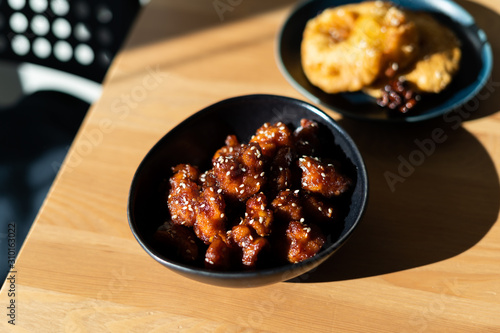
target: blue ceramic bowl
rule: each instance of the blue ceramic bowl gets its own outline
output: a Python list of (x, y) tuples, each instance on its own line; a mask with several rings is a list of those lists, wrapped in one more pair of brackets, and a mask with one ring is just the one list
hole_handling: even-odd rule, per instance
[(407, 115), (399, 115), (376, 105), (375, 99), (361, 92), (332, 94), (326, 93), (311, 84), (303, 73), (300, 56), (300, 48), (303, 31), (308, 20), (314, 17), (327, 8), (352, 3), (362, 2), (362, 0), (313, 0), (302, 3), (294, 9), (284, 24), (278, 36), (277, 59), (278, 65), (282, 73), (291, 85), (307, 98), (316, 103), (324, 106), (347, 117), (365, 120), (399, 122), (415, 122), (437, 117), (458, 108), (475, 96), (486, 83), (491, 73), (493, 62), (491, 47), (484, 32), (476, 26), (474, 19), (468, 12), (451, 0), (393, 0), (392, 2), (404, 8), (425, 11), (432, 15), (439, 21), (451, 29), (461, 41), (462, 56), (459, 71), (450, 85), (442, 92), (433, 96), (428, 95), (420, 104), (418, 112), (411, 112)]
[[(364, 162), (356, 146), (349, 136), (333, 119), (317, 108), (305, 102), (295, 99), (271, 95), (250, 95), (227, 99), (207, 107), (185, 120), (163, 137), (147, 154), (137, 169), (130, 188), (128, 207), (128, 218), (130, 227), (138, 242), (150, 256), (163, 265), (189, 278), (211, 284), (229, 287), (254, 287), (292, 279), (312, 269), (326, 260), (345, 242), (354, 231), (362, 216), (367, 202), (368, 184)], [(329, 149), (351, 166), (350, 175), (356, 182), (346, 201), (349, 205), (343, 225), (336, 235), (327, 235), (328, 240), (321, 252), (314, 257), (297, 264), (286, 264), (282, 266), (250, 271), (240, 271), (222, 272), (210, 270), (203, 267), (192, 266), (176, 261), (174, 257), (157, 249), (152, 240), (153, 234), (164, 221), (166, 207), (163, 184), (171, 175), (171, 167), (181, 163), (189, 163), (199, 166), (201, 170), (209, 169), (213, 153), (222, 146), (227, 135), (234, 134), (243, 142), (248, 142), (250, 138), (263, 123), (281, 121), (293, 128), (298, 127), (302, 118), (307, 118), (317, 122), (330, 139), (327, 143)]]

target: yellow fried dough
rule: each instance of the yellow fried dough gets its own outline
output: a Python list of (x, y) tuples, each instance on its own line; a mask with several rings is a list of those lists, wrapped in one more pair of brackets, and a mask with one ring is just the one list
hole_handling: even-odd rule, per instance
[(357, 91), (371, 84), (381, 76), (394, 76), (394, 68), (403, 68), (413, 61), (417, 54), (418, 36), (415, 24), (407, 19), (405, 12), (398, 9), (388, 2), (372, 1), (358, 4), (351, 4), (327, 9), (313, 19), (309, 20), (304, 31), (301, 47), (301, 59), (304, 72), (310, 82), (327, 93), (334, 93), (346, 91)]
[(413, 13), (410, 18), (416, 23), (421, 38), (419, 59), (411, 70), (403, 74), (406, 80), (415, 87), (418, 91), (425, 92), (438, 93), (446, 88), (459, 68), (461, 56), (460, 43), (452, 31), (442, 25), (429, 15), (424, 13)]
[[(445, 27), (438, 22), (431, 16), (422, 12), (408, 13), (408, 16), (416, 25), (420, 38), (418, 49), (418, 55), (414, 63), (400, 71), (397, 75), (401, 81), (406, 81), (415, 90), (421, 93), (439, 93), (449, 85), (459, 68), (461, 56), (460, 42), (451, 30)], [(380, 98), (383, 94), (383, 87), (389, 83), (388, 78), (382, 77), (373, 84), (362, 89), (366, 93), (376, 98)]]

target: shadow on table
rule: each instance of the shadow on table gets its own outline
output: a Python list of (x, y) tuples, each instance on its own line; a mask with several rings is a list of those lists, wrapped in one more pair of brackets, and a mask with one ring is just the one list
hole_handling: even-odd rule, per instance
[(141, 25), (133, 29), (140, 32), (140, 38), (136, 38), (133, 33), (126, 46), (128, 48), (133, 48), (199, 30), (206, 29), (211, 27), (234, 23), (238, 20), (244, 19), (271, 11), (287, 6), (297, 4), (301, 1), (295, 0), (255, 1), (236, 1), (216, 0), (212, 1), (200, 0), (193, 0), (183, 3), (180, 7), (176, 1), (164, 2), (160, 1), (154, 4), (156, 10), (144, 10), (141, 14)]
[(25, 98), (14, 106), (7, 108), (0, 108), (0, 172), (0, 278), (2, 282), (10, 268), (9, 263), (12, 247), (16, 247), (14, 253), (18, 254), (40, 207), (59, 169), (89, 106), (88, 104), (74, 97), (62, 93), (50, 91), (36, 93)]
[[(353, 138), (364, 157), (369, 177), (369, 201), (365, 215), (351, 239), (335, 254), (313, 272), (295, 280), (305, 282), (322, 282), (369, 277), (408, 269), (434, 263), (456, 256), (470, 249), (486, 235), (497, 219), (500, 206), (500, 184), (495, 166), (487, 151), (475, 137), (454, 122), (436, 121), (399, 127), (380, 124), (361, 123), (350, 120), (339, 120), (340, 124)], [(433, 133), (442, 133), (433, 137)]]

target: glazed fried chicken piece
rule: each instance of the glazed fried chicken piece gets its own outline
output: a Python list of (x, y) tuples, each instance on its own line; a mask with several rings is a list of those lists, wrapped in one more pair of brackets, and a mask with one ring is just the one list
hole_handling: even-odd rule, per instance
[(158, 229), (154, 235), (154, 239), (160, 248), (165, 248), (169, 251), (172, 251), (185, 262), (193, 262), (198, 258), (199, 250), (196, 241), (196, 236), (191, 228), (186, 227), (182, 225), (174, 224), (169, 221), (165, 223)]
[(295, 142), (295, 148), (299, 156), (307, 155), (312, 156), (317, 155), (320, 145), (318, 134), (319, 130), (318, 124), (314, 121), (306, 119), (301, 119), (300, 126), (294, 131), (293, 135)]
[(235, 154), (237, 150), (241, 149), (241, 145), (239, 141), (235, 135), (228, 135), (226, 138), (225, 142), (225, 146), (222, 147), (218, 149), (212, 158), (212, 163), (214, 163), (218, 158), (222, 156), (223, 157), (230, 155), (234, 155)]
[(271, 204), (276, 218), (286, 221), (296, 220), (300, 220), (304, 218), (303, 208), (302, 207), (299, 196), (299, 190), (293, 191), (289, 189), (280, 192), (274, 199)]
[(232, 247), (228, 243), (228, 239), (217, 235), (209, 246), (205, 254), (205, 267), (214, 269), (219, 270), (230, 270), (233, 256), (233, 251)]
[(172, 168), (174, 174), (170, 179), (170, 188), (167, 200), (168, 207), (171, 215), (172, 222), (180, 225), (193, 226), (196, 220), (196, 208), (199, 192), (199, 188), (197, 182), (199, 175), (198, 169), (188, 164), (180, 164)]
[(302, 171), (301, 183), (303, 188), (311, 192), (320, 194), (328, 198), (339, 195), (347, 191), (351, 183), (350, 179), (337, 171), (334, 165), (325, 163), (316, 158), (305, 156), (300, 158), (299, 159), (298, 164)]
[(337, 166), (313, 156), (322, 156), (318, 123), (302, 118), (300, 127), (293, 133), (281, 122), (271, 125), (267, 123), (257, 130), (250, 143), (242, 145), (234, 134), (227, 136), (224, 145), (212, 156), (212, 167), (201, 174), (196, 167), (182, 163), (172, 168), (167, 203), (171, 218), (154, 235), (158, 248), (177, 255), (185, 263), (201, 262), (204, 257), (205, 268), (223, 271), (245, 268), (252, 269), (288, 262), (297, 263), (318, 254), (326, 241), (323, 232), (329, 234), (335, 221), (340, 220), (336, 205), (343, 201), (336, 197), (348, 190), (352, 181), (340, 172)]
[(271, 228), (273, 220), (273, 212), (267, 208), (267, 199), (264, 193), (260, 192), (249, 198), (246, 203), (246, 210), (244, 222), (249, 225), (255, 230), (258, 235), (263, 236), (268, 236), (271, 232)]
[(256, 144), (250, 144), (248, 145), (242, 144), (231, 151), (228, 150), (220, 154), (213, 162), (213, 172), (218, 186), (222, 191), (222, 193), (232, 200), (244, 201), (259, 191), (265, 182), (265, 177), (263, 157), (260, 147)]
[(272, 157), (279, 148), (285, 146), (293, 146), (293, 140), (292, 133), (288, 127), (282, 122), (278, 122), (272, 126), (270, 123), (265, 123), (257, 130), (255, 135), (251, 138), (250, 143), (257, 143), (261, 147), (263, 155), (267, 157)]
[(199, 180), (200, 183), (202, 187), (206, 188), (209, 187), (217, 187), (217, 181), (214, 174), (212, 169), (209, 169), (200, 175)]
[(301, 202), (305, 212), (307, 216), (317, 222), (323, 223), (333, 222), (337, 220), (338, 216), (338, 211), (335, 205), (331, 202), (320, 195), (315, 194), (306, 192), (302, 194), (301, 198)]
[(268, 240), (263, 237), (260, 237), (256, 235), (254, 230), (249, 226), (245, 224), (240, 224), (233, 227), (231, 231), (231, 236), (233, 240), (242, 250), (242, 264), (247, 267), (255, 267), (259, 254), (269, 246)]
[(225, 202), (223, 196), (216, 191), (212, 186), (207, 188), (204, 188), (199, 197), (196, 211), (197, 213), (194, 225), (194, 229), (196, 236), (202, 240), (206, 244), (211, 244), (216, 236), (225, 235), (226, 232), (225, 227), (226, 220), (225, 211)]
[(291, 187), (293, 182), (293, 176), (291, 168), (295, 153), (291, 146), (283, 146), (277, 150), (275, 155), (270, 162), (269, 171), (268, 183), (268, 187), (270, 192), (275, 194), (281, 191)]
[(318, 228), (314, 225), (308, 226), (297, 221), (291, 221), (288, 225), (286, 232), (287, 246), (287, 258), (290, 263), (298, 263), (314, 256), (320, 251), (326, 240), (324, 236)]

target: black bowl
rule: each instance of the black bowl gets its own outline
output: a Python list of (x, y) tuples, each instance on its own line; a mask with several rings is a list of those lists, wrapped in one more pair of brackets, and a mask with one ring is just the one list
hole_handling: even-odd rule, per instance
[[(228, 287), (249, 287), (265, 285), (294, 278), (312, 269), (330, 257), (351, 235), (361, 218), (367, 202), (367, 175), (363, 160), (356, 146), (348, 135), (333, 119), (317, 108), (303, 101), (285, 97), (270, 95), (250, 95), (227, 99), (207, 107), (188, 118), (164, 136), (147, 154), (137, 169), (130, 188), (128, 207), (128, 218), (130, 227), (138, 242), (150, 256), (165, 266), (187, 277), (206, 283)], [(184, 264), (175, 260), (155, 247), (152, 237), (159, 226), (164, 222), (166, 206), (165, 199), (166, 181), (171, 175), (171, 167), (181, 163), (188, 163), (199, 166), (202, 171), (210, 168), (211, 157), (216, 150), (222, 146), (227, 135), (234, 134), (243, 142), (248, 142), (250, 138), (263, 123), (281, 121), (293, 128), (298, 127), (302, 118), (306, 118), (316, 121), (322, 130), (328, 134), (328, 147), (351, 166), (351, 177), (356, 181), (347, 201), (349, 206), (343, 225), (334, 236), (327, 237), (327, 242), (321, 251), (314, 257), (297, 264), (287, 264), (277, 267), (245, 271), (220, 272)]]
[(300, 50), (303, 31), (308, 20), (314, 17), (327, 8), (352, 3), (361, 2), (365, 0), (310, 0), (299, 4), (291, 13), (284, 24), (278, 36), (277, 51), (277, 63), (283, 75), (295, 89), (316, 104), (320, 104), (347, 117), (372, 121), (395, 122), (417, 122), (437, 117), (458, 108), (475, 96), (486, 83), (491, 74), (493, 63), (492, 51), (486, 35), (475, 23), (474, 19), (467, 11), (451, 0), (392, 0), (396, 5), (412, 10), (421, 10), (430, 13), (437, 20), (452, 30), (462, 43), (462, 56), (460, 64), (460, 69), (449, 86), (442, 92), (433, 96), (429, 95), (422, 100), (416, 109), (404, 115), (389, 111), (378, 106), (375, 99), (362, 92), (357, 92), (330, 94), (324, 92), (310, 83), (302, 70)]

